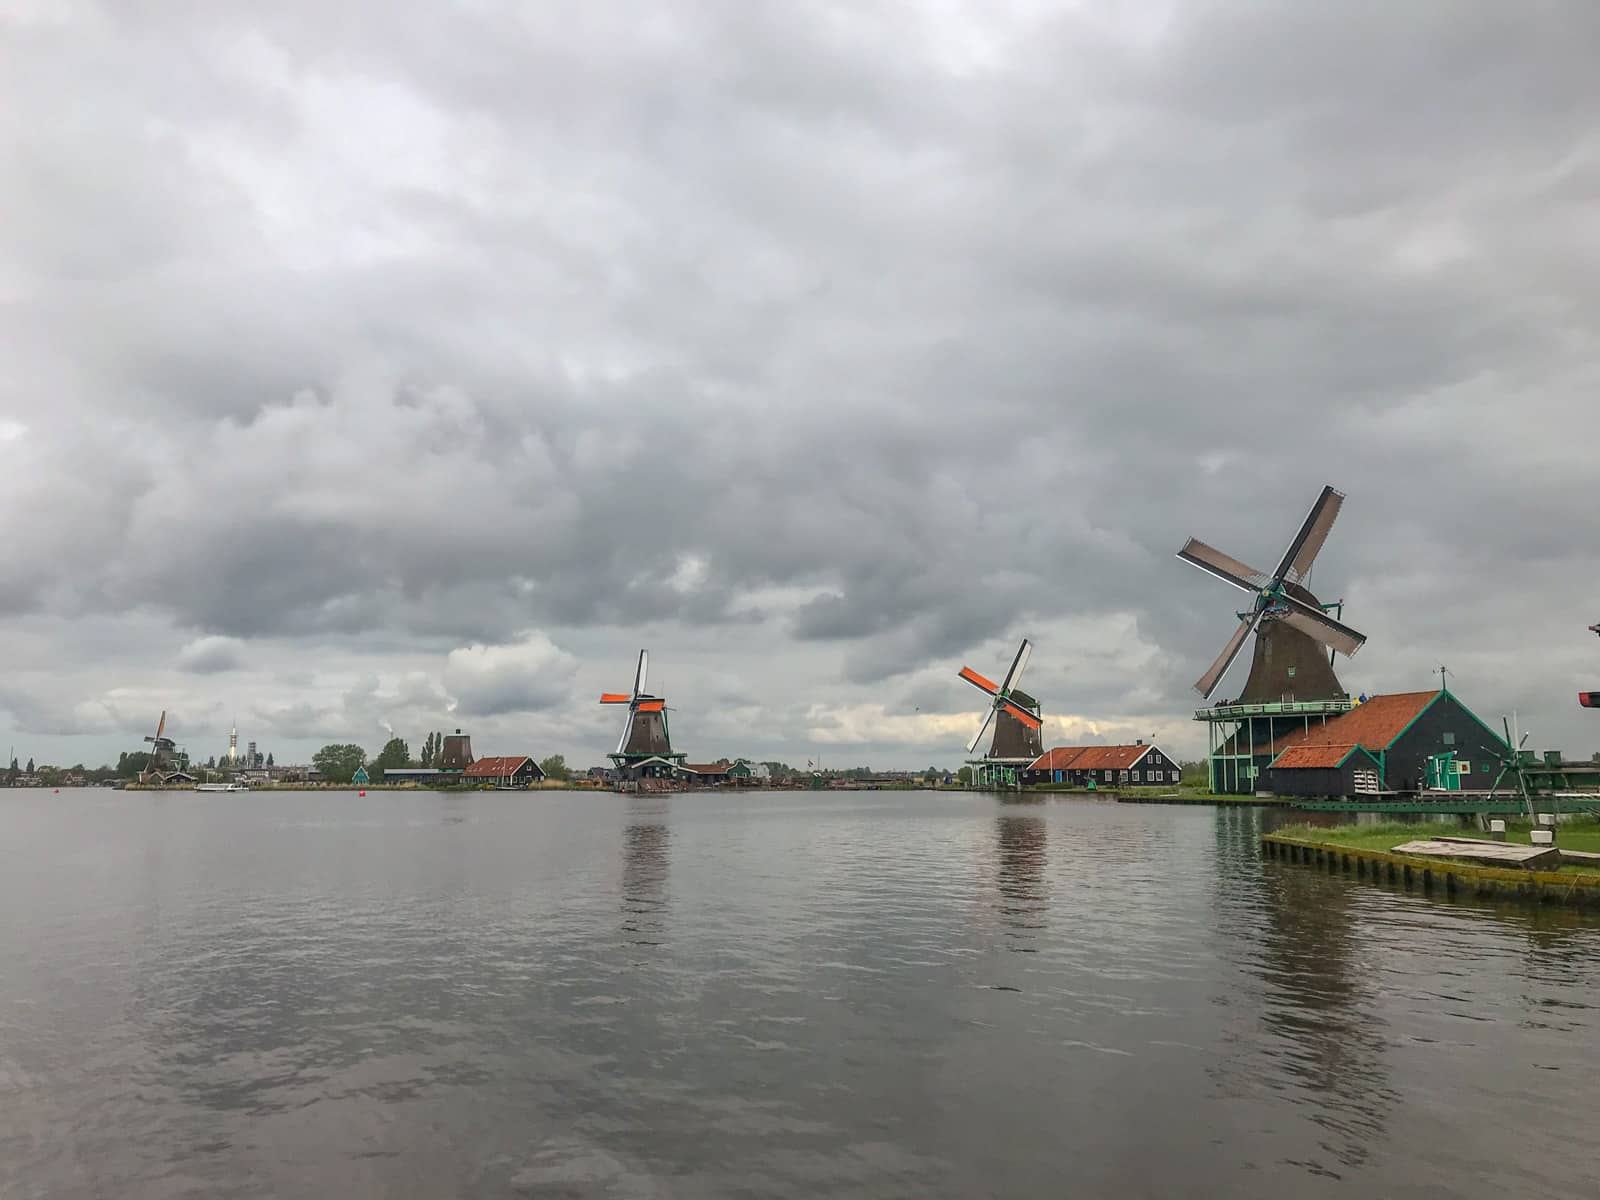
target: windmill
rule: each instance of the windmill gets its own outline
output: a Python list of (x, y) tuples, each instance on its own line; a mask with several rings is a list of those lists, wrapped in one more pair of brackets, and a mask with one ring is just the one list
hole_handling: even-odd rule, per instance
[(1252, 596), (1251, 608), (1237, 614), (1239, 623), (1220, 654), (1193, 687), (1203, 696), (1209, 698), (1251, 634), (1257, 634), (1251, 671), (1238, 703), (1271, 703), (1292, 696), (1303, 699), (1331, 699), (1344, 694), (1332, 669), (1332, 652), (1354, 655), (1364, 643), (1366, 637), (1328, 613), (1342, 608), (1342, 601), (1323, 606), (1304, 584), (1342, 506), (1344, 495), (1329, 486), (1325, 486), (1271, 575), (1231, 557), (1192, 537), (1178, 554), (1179, 558)]
[(168, 776), (178, 771), (176, 742), (165, 734), (167, 712), (163, 709), (154, 735), (146, 735), (143, 740), (151, 745), (149, 757), (144, 770), (139, 775), (140, 782), (164, 782)]
[(1508, 775), (1512, 776), (1530, 820), (1534, 817), (1533, 806), (1527, 779), (1528, 753), (1523, 749), (1530, 735), (1524, 732), (1515, 742), (1509, 720), (1502, 716), (1506, 753), (1499, 764), (1500, 768), (1490, 789), (1488, 800), (1496, 799), (1501, 784)]
[(628, 705), (628, 715), (615, 751), (609, 756), (619, 773), (633, 778), (671, 776), (676, 766), (680, 766), (687, 755), (674, 752), (671, 747), (665, 699), (647, 692), (648, 650), (641, 649), (639, 656), (632, 693), (603, 693), (599, 701), (603, 705)]
[(1015, 785), (1016, 775), (1042, 754), (1040, 703), (1017, 687), (1032, 651), (1031, 641), (1024, 637), (1003, 682), (998, 685), (969, 667), (963, 666), (958, 674), (992, 699), (982, 724), (967, 746), (969, 755), (975, 750), (993, 721), (995, 728), (990, 748), (984, 758), (968, 761), (975, 769), (975, 782), (986, 784), (1004, 782)]

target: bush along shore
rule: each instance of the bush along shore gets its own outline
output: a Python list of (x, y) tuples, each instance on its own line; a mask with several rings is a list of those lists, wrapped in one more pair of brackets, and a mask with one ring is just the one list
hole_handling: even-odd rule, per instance
[[(1285, 826), (1261, 838), (1264, 857), (1440, 895), (1518, 899), (1532, 902), (1569, 904), (1600, 910), (1600, 821), (1586, 817), (1560, 823), (1554, 844), (1567, 858), (1545, 856), (1538, 869), (1471, 861), (1484, 845), (1535, 849), (1532, 824), (1524, 820), (1508, 822), (1503, 842), (1463, 822), (1393, 823), (1323, 827), (1305, 825)], [(1418, 843), (1436, 843), (1433, 853), (1407, 852), (1399, 848)]]

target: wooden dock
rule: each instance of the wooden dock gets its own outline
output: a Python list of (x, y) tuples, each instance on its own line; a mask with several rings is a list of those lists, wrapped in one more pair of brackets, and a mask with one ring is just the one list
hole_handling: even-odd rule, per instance
[(1458, 860), (1354, 847), (1283, 834), (1265, 834), (1260, 842), (1266, 859), (1309, 866), (1331, 873), (1340, 873), (1371, 881), (1453, 897), (1471, 897), (1565, 904), (1600, 910), (1600, 872), (1531, 870), (1520, 867), (1482, 865)]
[(1415, 840), (1393, 847), (1394, 854), (1452, 859), (1481, 865), (1529, 870), (1558, 870), (1562, 863), (1562, 851), (1552, 846), (1538, 846), (1460, 838), (1442, 838)]

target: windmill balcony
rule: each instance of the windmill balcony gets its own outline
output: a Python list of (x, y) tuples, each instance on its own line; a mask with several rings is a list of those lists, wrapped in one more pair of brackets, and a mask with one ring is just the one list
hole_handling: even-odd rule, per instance
[(1347, 695), (1339, 698), (1316, 700), (1288, 700), (1270, 703), (1225, 703), (1195, 710), (1194, 718), (1198, 721), (1220, 721), (1262, 716), (1312, 716), (1340, 714), (1351, 710), (1355, 705)]

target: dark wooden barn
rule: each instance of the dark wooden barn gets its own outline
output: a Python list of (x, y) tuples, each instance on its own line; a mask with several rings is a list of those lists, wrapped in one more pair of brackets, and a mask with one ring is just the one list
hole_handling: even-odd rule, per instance
[(1377, 695), (1342, 715), (1274, 741), (1267, 773), (1268, 787), (1275, 791), (1284, 785), (1286, 795), (1330, 794), (1305, 792), (1293, 772), (1300, 769), (1327, 770), (1327, 766), (1296, 766), (1298, 758), (1283, 759), (1285, 752), (1298, 747), (1360, 747), (1377, 763), (1382, 791), (1411, 794), (1422, 790), (1425, 764), (1429, 757), (1453, 750), (1464, 789), (1490, 788), (1499, 763), (1508, 753), (1503, 739), (1447, 690)]
[(517, 788), (534, 786), (545, 778), (542, 770), (531, 756), (498, 756), (477, 759), (462, 771), (462, 781), (470, 784), (489, 785), (502, 788)]
[(1061, 784), (1076, 787), (1174, 786), (1180, 781), (1180, 769), (1174, 760), (1156, 746), (1142, 742), (1127, 745), (1054, 748), (1035, 759), (1024, 773), (1022, 782), (1032, 784)]
[(1359, 745), (1301, 745), (1284, 750), (1273, 762), (1268, 773), (1269, 788), (1277, 795), (1304, 798), (1348, 798), (1379, 793), (1382, 776), (1382, 764), (1374, 755)]

